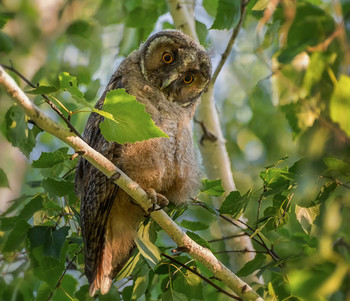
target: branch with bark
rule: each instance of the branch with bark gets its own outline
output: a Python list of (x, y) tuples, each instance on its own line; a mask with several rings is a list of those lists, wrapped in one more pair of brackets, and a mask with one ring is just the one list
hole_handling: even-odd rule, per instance
[[(36, 106), (32, 103), (26, 95), (18, 86), (11, 76), (8, 75), (2, 67), (0, 67), (0, 83), (15, 101), (35, 123), (39, 127), (43, 130), (55, 136), (70, 146), (78, 153), (125, 191), (148, 213), (153, 205), (147, 194), (138, 184), (131, 180), (128, 176), (102, 155), (93, 149), (80, 138), (70, 131), (64, 128), (52, 120)], [(263, 300), (250, 286), (233, 273), (216, 258), (211, 251), (199, 245), (189, 238), (179, 226), (162, 210), (158, 210), (150, 213), (151, 217), (156, 221), (181, 249), (186, 250), (189, 255), (200, 262), (214, 274), (214, 277), (222, 281), (240, 297), (244, 300)]]

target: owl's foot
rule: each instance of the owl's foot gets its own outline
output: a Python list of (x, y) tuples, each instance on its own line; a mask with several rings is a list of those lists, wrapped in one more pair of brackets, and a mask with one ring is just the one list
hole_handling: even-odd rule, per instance
[[(152, 202), (153, 206), (149, 209), (149, 213), (154, 211), (162, 209), (165, 207), (169, 204), (169, 200), (163, 195), (159, 193), (157, 193), (154, 189), (150, 188), (145, 190)], [(157, 209), (157, 205), (159, 206)]]

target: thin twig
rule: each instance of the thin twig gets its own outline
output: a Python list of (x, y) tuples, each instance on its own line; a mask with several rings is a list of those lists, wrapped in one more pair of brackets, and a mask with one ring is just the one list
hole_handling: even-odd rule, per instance
[(249, 3), (249, 0), (242, 0), (241, 3), (241, 7), (240, 18), (237, 24), (233, 30), (231, 37), (222, 56), (220, 61), (213, 74), (211, 81), (211, 85), (214, 85), (217, 78), (226, 61), (228, 57), (231, 52), (233, 45), (235, 41), (242, 26), (245, 16), (247, 4)]
[[(258, 240), (254, 237), (250, 238), (266, 250), (268, 255), (276, 262), (280, 259), (280, 258), (273, 249), (272, 246), (270, 249), (267, 245), (259, 233), (255, 235), (260, 239)], [(234, 220), (222, 214), (219, 214), (219, 216), (236, 227), (240, 229), (245, 232), (247, 236), (252, 236), (248, 233), (244, 231), (246, 230), (242, 228), (237, 222), (241, 223), (253, 233), (255, 232), (255, 230), (242, 220)], [(196, 205), (198, 205), (204, 208), (210, 212), (212, 212), (205, 206), (199, 201), (195, 201), (197, 202), (191, 204)]]
[(208, 243), (212, 243), (221, 241), (230, 239), (235, 238), (241, 237), (244, 236), (251, 236), (247, 233), (240, 233), (242, 234), (237, 234), (223, 237), (221, 238), (215, 239), (208, 241)]
[(233, 253), (249, 253), (264, 254), (268, 254), (268, 252), (266, 251), (262, 251), (250, 250), (245, 249), (241, 250), (226, 250), (222, 251), (214, 252), (214, 254), (218, 254)]
[[(78, 131), (74, 128), (74, 127), (70, 122), (45, 94), (40, 94), (48, 105), (61, 117), (66, 124), (69, 129), (76, 135), (80, 138), (85, 141)], [(12, 66), (9, 66), (1, 64), (2, 67), (13, 72), (17, 75), (32, 88), (37, 88), (37, 86), (36, 86), (31, 82), (23, 75)]]
[(175, 263), (188, 270), (199, 277), (203, 280), (207, 282), (207, 283), (215, 288), (220, 292), (228, 296), (233, 299), (243, 301), (240, 297), (233, 295), (225, 290), (218, 286), (213, 282), (209, 279), (205, 277), (199, 273), (195, 270), (178, 261), (172, 257), (164, 253), (161, 253), (161, 256), (165, 257), (174, 263)]
[(60, 277), (55, 287), (51, 292), (48, 298), (47, 297), (47, 301), (50, 301), (55, 291), (60, 285), (63, 279), (63, 278), (65, 275), (71, 264), (76, 260), (77, 256), (81, 253), (82, 249), (82, 247), (75, 255), (72, 259), (68, 264), (67, 266)]
[[(258, 201), (257, 219), (258, 222), (259, 218), (261, 208), (261, 205), (263, 198), (264, 193), (267, 191), (267, 188), (264, 182), (263, 191), (264, 192), (262, 192)], [(258, 223), (256, 227), (256, 228), (258, 227)]]

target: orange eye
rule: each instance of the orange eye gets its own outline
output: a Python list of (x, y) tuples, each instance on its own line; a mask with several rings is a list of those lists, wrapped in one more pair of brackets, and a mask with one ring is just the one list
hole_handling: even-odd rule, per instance
[(165, 52), (162, 57), (163, 61), (168, 64), (169, 64), (173, 61), (173, 57), (171, 53)]
[(183, 77), (183, 82), (187, 84), (189, 84), (193, 82), (193, 76), (191, 75), (187, 75)]

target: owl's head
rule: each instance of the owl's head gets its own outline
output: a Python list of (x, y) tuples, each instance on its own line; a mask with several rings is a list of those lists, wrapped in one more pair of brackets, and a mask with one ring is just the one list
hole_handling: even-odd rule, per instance
[(143, 76), (149, 83), (162, 91), (166, 96), (169, 101), (178, 103), (184, 107), (194, 102), (202, 93), (208, 85), (211, 77), (211, 62), (210, 58), (205, 50), (191, 39), (190, 37), (179, 31), (173, 30), (164, 30), (153, 35), (140, 47), (141, 59), (140, 63)]

